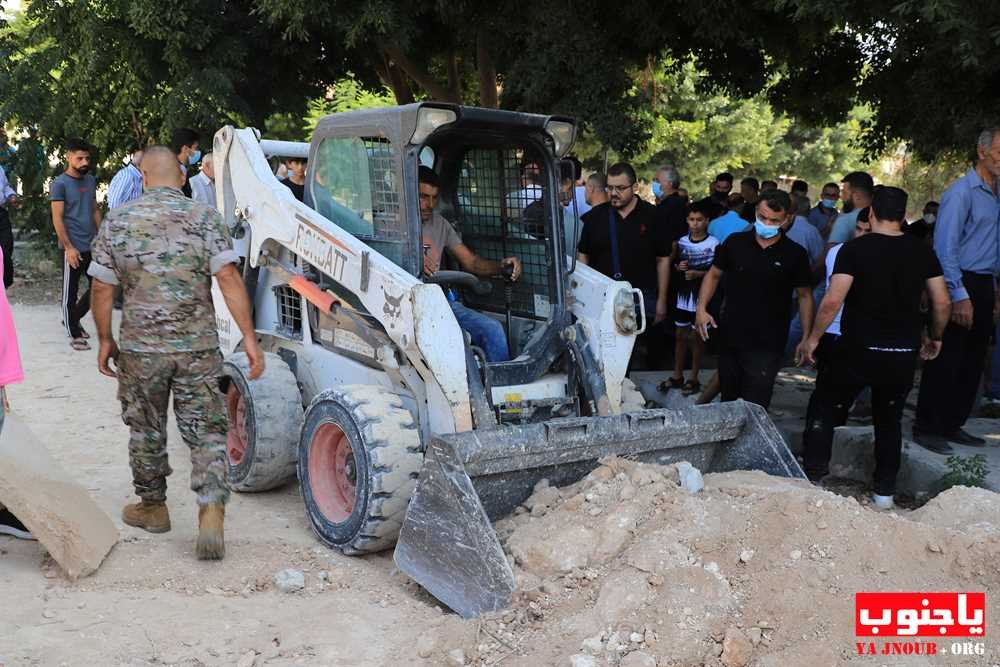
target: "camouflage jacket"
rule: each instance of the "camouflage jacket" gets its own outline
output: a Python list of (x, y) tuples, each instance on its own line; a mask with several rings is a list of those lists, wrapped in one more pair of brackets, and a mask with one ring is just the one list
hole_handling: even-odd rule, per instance
[(238, 263), (238, 257), (232, 248), (229, 234), (220, 215), (215, 209), (187, 198), (176, 188), (150, 188), (139, 198), (111, 211), (102, 224), (92, 246), (91, 276), (105, 283), (123, 286), (124, 304), (119, 346), (123, 351), (150, 353), (195, 352), (219, 347), (211, 291), (211, 277), (228, 263)]

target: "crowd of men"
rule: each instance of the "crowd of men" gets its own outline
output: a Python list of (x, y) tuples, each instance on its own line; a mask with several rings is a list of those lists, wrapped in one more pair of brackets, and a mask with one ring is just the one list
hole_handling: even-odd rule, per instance
[[(875, 431), (874, 504), (891, 509), (902, 444), (901, 418), (919, 364), (924, 363), (912, 438), (934, 453), (951, 454), (954, 444), (983, 448), (986, 440), (964, 431), (984, 375), (989, 342), (998, 330), (996, 281), (1000, 269), (1000, 128), (989, 128), (978, 136), (975, 165), (944, 192), (941, 202), (926, 202), (919, 220), (907, 221), (908, 195), (902, 189), (875, 184), (871, 174), (855, 171), (820, 187), (816, 204), (810, 204), (810, 184), (796, 179), (785, 192), (776, 182), (744, 177), (734, 193), (734, 175), (722, 172), (711, 182), (707, 197), (689, 203), (676, 166), (660, 166), (651, 179), (655, 205), (639, 198), (636, 172), (624, 162), (578, 182), (577, 193), (587, 207), (575, 247), (579, 262), (639, 288), (651, 325), (644, 337), (647, 351), (667, 349), (673, 336), (674, 372), (658, 386), (661, 391), (678, 390), (704, 404), (720, 394), (723, 401), (741, 399), (769, 407), (778, 370), (786, 363), (817, 366), (817, 382), (807, 410), (803, 462), (808, 477), (817, 482), (828, 474), (834, 428), (845, 423), (852, 405), (871, 413)], [(717, 353), (718, 370), (704, 388), (698, 376), (706, 343)], [(1000, 404), (1000, 372), (993, 372), (984, 401)]]
[[(807, 407), (803, 462), (808, 477), (817, 482), (828, 474), (834, 427), (844, 423), (853, 403), (869, 403), (875, 430), (874, 504), (891, 509), (902, 444), (901, 417), (920, 360), (924, 365), (912, 437), (926, 448), (945, 455), (956, 444), (982, 447), (986, 442), (962, 429), (975, 404), (998, 308), (996, 280), (1000, 272), (1000, 128), (989, 128), (977, 138), (975, 165), (944, 192), (941, 203), (926, 202), (921, 220), (907, 222), (908, 194), (896, 187), (876, 186), (869, 173), (853, 172), (820, 188), (815, 206), (809, 202), (810, 184), (796, 179), (785, 192), (776, 182), (743, 177), (736, 193), (733, 174), (719, 173), (705, 198), (690, 202), (676, 166), (659, 167), (651, 180), (655, 204), (639, 197), (634, 167), (622, 162), (585, 178), (578, 162), (572, 178), (564, 178), (559, 201), (583, 214), (564, 225), (562, 244), (584, 264), (638, 289), (650, 324), (644, 342), (651, 359), (659, 349), (673, 349), (673, 371), (659, 387), (697, 397), (697, 402), (743, 400), (769, 407), (778, 370), (788, 361), (817, 366), (817, 382)], [(97, 204), (91, 146), (79, 139), (66, 142), (63, 172), (49, 184), (52, 220), (64, 261), (62, 321), (74, 350), (91, 349), (81, 320), (92, 306), (99, 342), (99, 372), (118, 379), (123, 418), (130, 427), (129, 455), (138, 502), (123, 509), (124, 522), (156, 533), (171, 530), (166, 504), (166, 410), (172, 394), (181, 434), (192, 453), (191, 488), (199, 495), (198, 557), (216, 560), (224, 555), (225, 443), (228, 424), (219, 392), (209, 389), (222, 370), (209, 287), (213, 275), (244, 337), (252, 380), (263, 372), (264, 358), (254, 336), (250, 308), (228, 232), (216, 207), (212, 153), (201, 154), (199, 133), (179, 127), (168, 146), (137, 146), (109, 184), (107, 218)], [(434, 274), (446, 249), (468, 272), (494, 276), (507, 268), (515, 281), (522, 270), (517, 257), (489, 261), (472, 252), (435, 209), (439, 186), (433, 170), (420, 168), (420, 211), (424, 234), (424, 273)], [(455, 317), (492, 362), (510, 357), (497, 322), (455, 303)], [(293, 159), (282, 165), (281, 182), (301, 201), (305, 194), (306, 160)], [(0, 231), (16, 196), (0, 168)], [(717, 354), (718, 370), (703, 388), (698, 374), (706, 348)], [(9, 338), (0, 385), (19, 379)], [(123, 313), (119, 342), (113, 337), (110, 314), (118, 292)], [(994, 372), (985, 400), (1000, 403), (1000, 372)], [(527, 166), (525, 186), (542, 195)], [(12, 254), (0, 233), (0, 258)], [(81, 279), (89, 280), (86, 294), (77, 293)]]

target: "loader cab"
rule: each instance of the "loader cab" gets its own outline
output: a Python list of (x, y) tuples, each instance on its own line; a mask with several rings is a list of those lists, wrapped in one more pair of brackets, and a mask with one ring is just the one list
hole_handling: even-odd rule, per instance
[(313, 137), (306, 204), (415, 276), (422, 277), (423, 241), (419, 204), (418, 168), (422, 165), (434, 169), (440, 183), (438, 210), (476, 254), (492, 261), (515, 255), (522, 261), (522, 277), (510, 286), (501, 278), (488, 278), (489, 290), (450, 287), (463, 304), (502, 323), (508, 335), (512, 361), (490, 364), (494, 385), (512, 385), (535, 381), (549, 369), (565, 349), (558, 339), (569, 318), (563, 294), (566, 275), (562, 206), (559, 202), (559, 157), (568, 150), (576, 130), (571, 120), (525, 113), (434, 104), (418, 104), (395, 108), (340, 114), (322, 120)]

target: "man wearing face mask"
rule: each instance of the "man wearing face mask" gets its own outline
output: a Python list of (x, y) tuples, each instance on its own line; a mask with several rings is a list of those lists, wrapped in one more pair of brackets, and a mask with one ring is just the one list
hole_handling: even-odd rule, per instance
[(939, 203), (935, 201), (928, 201), (925, 205), (923, 209), (921, 218), (905, 225), (903, 231), (919, 238), (927, 240), (928, 244), (932, 244), (933, 238), (933, 232), (939, 206)]
[(50, 183), (50, 196), (53, 225), (64, 255), (63, 272), (62, 315), (67, 334), (71, 339), (71, 346), (76, 350), (89, 350), (88, 335), (79, 322), (90, 309), (90, 289), (78, 300), (78, 285), (81, 278), (86, 276), (91, 260), (90, 245), (102, 222), (101, 210), (96, 203), (96, 181), (91, 171), (91, 146), (81, 139), (68, 139), (65, 156), (66, 170)]
[(797, 292), (799, 314), (806, 338), (810, 335), (814, 306), (811, 288), (812, 278), (806, 250), (780, 232), (793, 206), (789, 194), (777, 189), (761, 192), (753, 231), (731, 234), (717, 249), (712, 268), (702, 281), (695, 322), (699, 333), (706, 342), (719, 325), (706, 309), (721, 282), (725, 293), (721, 317), (722, 325), (719, 358), (719, 374), (723, 401), (742, 399), (768, 407), (772, 396), (774, 380), (780, 367), (790, 322), (789, 294)]
[(656, 212), (658, 223), (665, 228), (669, 243), (673, 243), (688, 233), (686, 203), (677, 192), (680, 185), (680, 175), (676, 168), (670, 165), (664, 165), (657, 169), (652, 185), (652, 189), (656, 199)]
[(732, 174), (728, 172), (722, 172), (716, 176), (713, 182), (711, 183), (709, 196), (699, 201), (699, 205), (711, 207), (711, 219), (714, 219), (724, 214), (727, 210), (727, 206), (728, 196), (732, 189), (734, 179)]
[(821, 197), (817, 205), (810, 210), (807, 219), (821, 234), (825, 238), (829, 235), (832, 223), (838, 214), (837, 206), (840, 190), (836, 183), (831, 182), (824, 185), (821, 192)]
[(200, 136), (196, 131), (189, 128), (176, 128), (171, 135), (171, 148), (175, 155), (185, 178), (182, 191), (188, 198), (192, 197), (192, 190), (188, 176), (189, 166), (195, 165), (201, 160), (201, 151), (199, 150)]

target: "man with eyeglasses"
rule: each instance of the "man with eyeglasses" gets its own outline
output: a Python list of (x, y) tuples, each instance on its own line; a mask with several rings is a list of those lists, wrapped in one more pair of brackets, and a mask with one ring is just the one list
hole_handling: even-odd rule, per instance
[(616, 280), (626, 281), (642, 291), (647, 318), (655, 325), (666, 319), (668, 311), (668, 293), (671, 247), (663, 225), (658, 224), (656, 209), (653, 205), (639, 198), (635, 193), (636, 173), (629, 163), (620, 162), (611, 166), (607, 174), (608, 202), (594, 207), (582, 219), (584, 224), (577, 248), (579, 261)]

